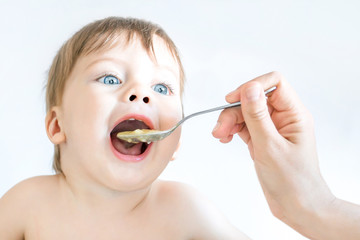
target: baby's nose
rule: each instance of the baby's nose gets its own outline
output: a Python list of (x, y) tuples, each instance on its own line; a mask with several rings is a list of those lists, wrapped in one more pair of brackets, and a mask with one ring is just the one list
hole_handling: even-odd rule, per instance
[[(138, 100), (138, 96), (134, 94), (133, 94), (129, 97), (129, 101), (133, 102), (134, 101)], [(146, 96), (142, 98), (142, 101), (147, 104), (147, 103), (151, 102), (150, 101), (149, 97)], [(140, 98), (141, 100), (141, 97)]]

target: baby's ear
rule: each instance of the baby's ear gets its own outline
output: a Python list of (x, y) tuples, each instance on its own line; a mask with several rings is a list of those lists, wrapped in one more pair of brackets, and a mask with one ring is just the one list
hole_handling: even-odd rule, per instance
[(181, 145), (180, 139), (177, 146), (177, 147), (174, 153), (173, 154), (172, 159), (171, 157), (171, 161), (174, 161), (177, 157), (178, 152)]
[(63, 130), (60, 117), (61, 115), (61, 111), (59, 107), (52, 107), (50, 111), (47, 113), (45, 121), (46, 131), (49, 138), (52, 143), (57, 145), (58, 144), (65, 142), (66, 138), (65, 134)]

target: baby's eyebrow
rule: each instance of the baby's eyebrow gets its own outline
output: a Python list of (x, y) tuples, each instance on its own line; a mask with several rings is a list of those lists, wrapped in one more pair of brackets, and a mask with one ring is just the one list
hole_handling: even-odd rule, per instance
[(117, 58), (111, 57), (101, 57), (103, 58), (99, 58), (91, 62), (86, 66), (85, 70), (86, 70), (99, 63), (100, 62), (104, 62), (108, 61), (118, 64), (120, 63), (118, 62), (125, 63), (123, 60)]
[(176, 77), (178, 77), (178, 74), (180, 74), (171, 67), (167, 65), (157, 65), (157, 68), (161, 71), (169, 72)]
[[(124, 67), (122, 66), (126, 66), (128, 63), (124, 60), (120, 58), (112, 57), (101, 57), (99, 58), (94, 60), (85, 66), (85, 70), (87, 70), (89, 69), (95, 65), (102, 62), (110, 62), (118, 65)], [(166, 64), (160, 64), (156, 62), (155, 64), (155, 68), (156, 68), (158, 72), (163, 73), (161, 72), (169, 73), (177, 79), (179, 78), (179, 70), (178, 68), (174, 69), (174, 67), (172, 67)]]

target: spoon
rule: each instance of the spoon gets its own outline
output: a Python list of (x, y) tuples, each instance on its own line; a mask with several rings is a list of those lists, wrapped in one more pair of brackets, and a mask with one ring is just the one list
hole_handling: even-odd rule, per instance
[[(120, 132), (117, 134), (117, 138), (124, 140), (130, 143), (135, 143), (146, 142), (148, 143), (158, 141), (163, 139), (168, 136), (178, 127), (184, 122), (189, 119), (195, 116), (201, 115), (207, 113), (224, 109), (236, 107), (241, 106), (241, 101), (221, 106), (198, 112), (192, 114), (185, 117), (181, 120), (173, 127), (170, 129), (162, 131), (146, 129), (137, 129), (133, 131), (128, 131)], [(270, 93), (276, 89), (276, 87), (273, 87), (265, 91), (265, 95), (269, 94)]]

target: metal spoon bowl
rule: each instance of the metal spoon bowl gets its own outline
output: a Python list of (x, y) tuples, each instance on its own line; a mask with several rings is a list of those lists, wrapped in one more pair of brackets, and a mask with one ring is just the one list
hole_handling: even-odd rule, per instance
[[(236, 107), (241, 106), (241, 101), (221, 106), (198, 112), (192, 114), (185, 117), (181, 120), (173, 127), (170, 129), (162, 131), (145, 129), (138, 129), (134, 131), (128, 131), (120, 132), (117, 134), (117, 138), (124, 140), (130, 143), (134, 143), (147, 142), (147, 143), (159, 141), (165, 138), (171, 134), (178, 127), (187, 120), (195, 116), (201, 115), (207, 113), (224, 109)], [(276, 89), (276, 87), (273, 87), (265, 91), (265, 95), (266, 95), (270, 93)]]

